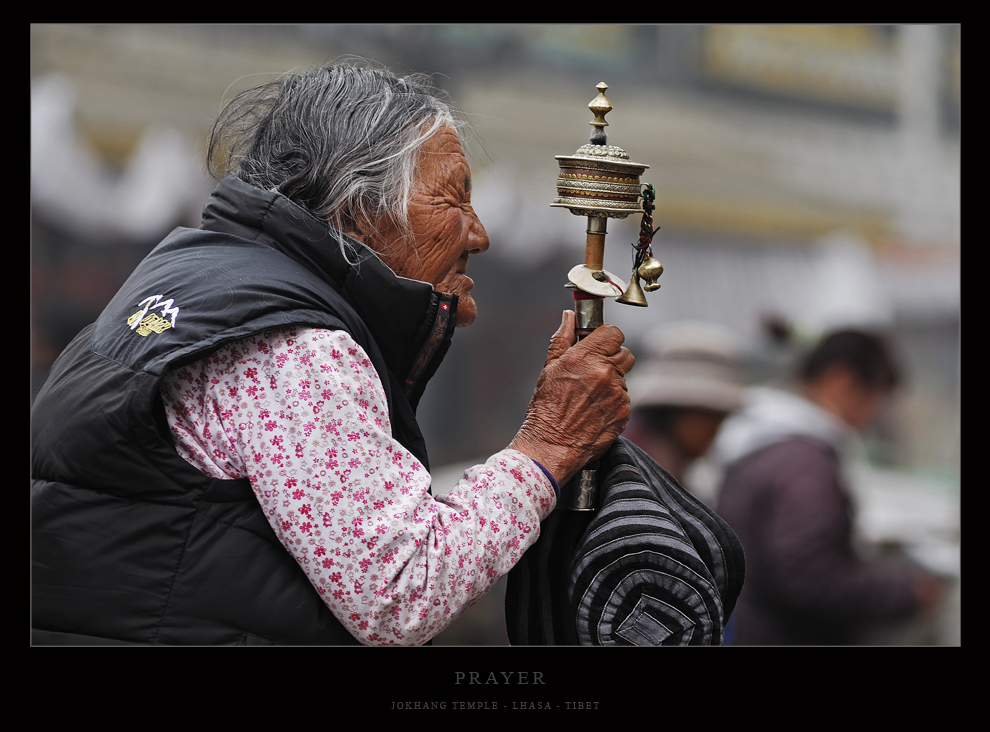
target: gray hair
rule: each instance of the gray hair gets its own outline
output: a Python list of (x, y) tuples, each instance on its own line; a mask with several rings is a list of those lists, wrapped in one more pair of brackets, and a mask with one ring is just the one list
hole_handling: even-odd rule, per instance
[(264, 190), (276, 190), (340, 231), (353, 231), (356, 220), (371, 223), (384, 216), (408, 231), (408, 202), (418, 169), (419, 153), (424, 142), (446, 124), (460, 130), (462, 123), (429, 78), (420, 74), (398, 78), (387, 70), (339, 63), (298, 74), (290, 74), (236, 95), (224, 108), (214, 126), (209, 144), (208, 163), (212, 175), (232, 174)]

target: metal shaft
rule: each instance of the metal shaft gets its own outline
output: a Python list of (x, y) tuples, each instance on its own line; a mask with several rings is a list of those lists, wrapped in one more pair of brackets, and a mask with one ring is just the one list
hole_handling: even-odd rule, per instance
[(604, 259), (605, 239), (607, 232), (607, 217), (601, 216), (589, 216), (586, 237), (585, 266), (593, 270), (604, 270)]

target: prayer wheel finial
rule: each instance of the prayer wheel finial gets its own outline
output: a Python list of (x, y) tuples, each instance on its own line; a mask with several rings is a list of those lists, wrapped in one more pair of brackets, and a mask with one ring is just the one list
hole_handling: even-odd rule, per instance
[(595, 86), (599, 92), (598, 96), (589, 103), (588, 107), (596, 117), (589, 124), (595, 128), (592, 132), (590, 138), (590, 143), (596, 145), (607, 145), (607, 136), (604, 128), (609, 125), (604, 116), (614, 108), (604, 94), (608, 87), (605, 82), (601, 82)]

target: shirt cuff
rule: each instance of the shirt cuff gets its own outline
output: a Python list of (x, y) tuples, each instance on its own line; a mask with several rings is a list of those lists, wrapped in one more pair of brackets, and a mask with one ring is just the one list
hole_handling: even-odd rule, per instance
[(560, 498), (560, 488), (556, 480), (549, 470), (542, 465), (536, 460), (531, 458), (532, 462), (541, 470), (550, 482), (555, 493), (556, 498)]

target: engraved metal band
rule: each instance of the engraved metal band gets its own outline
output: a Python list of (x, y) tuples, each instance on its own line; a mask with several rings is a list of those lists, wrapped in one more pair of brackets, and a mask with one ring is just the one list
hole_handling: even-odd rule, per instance
[(596, 475), (596, 471), (583, 469), (562, 489), (561, 501), (558, 505), (565, 510), (580, 511), (592, 511), (596, 510), (598, 487)]

